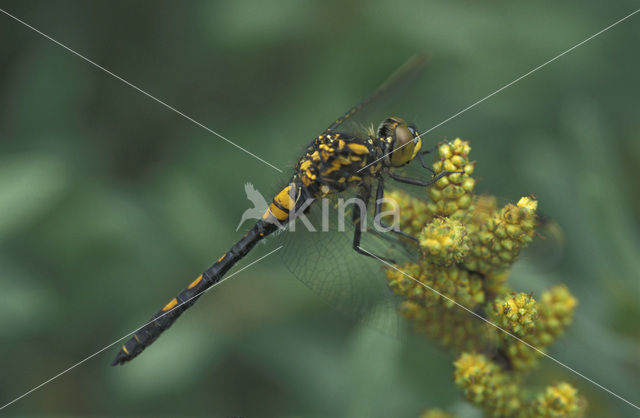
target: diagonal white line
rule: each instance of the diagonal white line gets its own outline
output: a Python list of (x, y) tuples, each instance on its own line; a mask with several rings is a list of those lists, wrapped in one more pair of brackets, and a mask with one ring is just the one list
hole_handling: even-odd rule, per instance
[[(419, 136), (425, 135), (476, 106), (530, 75), (535, 72), (563, 56), (610, 29), (628, 19), (639, 12), (640, 12), (640, 8), (615, 22), (554, 57), (542, 64), (536, 67), (486, 96), (472, 104), (420, 134)], [(358, 172), (363, 170), (381, 160), (387, 157), (388, 154), (379, 158), (360, 169)], [(408, 142), (396, 149), (399, 149), (413, 142)]]
[(275, 249), (224, 278), (212, 286), (198, 293), (192, 297), (177, 305), (175, 307), (159, 316), (153, 320), (148, 322), (125, 335), (73, 365), (59, 373), (9, 402), (0, 407), (0, 410), (2, 410), (56, 379), (101, 353), (141, 329), (145, 326), (191, 300), (210, 290), (244, 270), (267, 257), (282, 248), (282, 245)]
[(0, 8), (0, 11), (6, 15), (49, 40), (94, 66), (122, 82), (174, 112), (195, 124), (255, 158), (274, 169), (282, 173), (283, 171), (275, 166), (239, 145), (233, 142), (222, 135), (190, 117), (147, 92), (119, 76), (110, 71), (86, 57), (39, 30), (13, 15)]
[(622, 397), (572, 368), (556, 359), (550, 355), (539, 349), (508, 331), (485, 318), (435, 289), (425, 284), (399, 269), (392, 264), (363, 249), (360, 247), (361, 250), (365, 252), (370, 256), (378, 260), (419, 284), (459, 307), (497, 329), (513, 338), (565, 368), (619, 399), (639, 410), (640, 410), (640, 407)]

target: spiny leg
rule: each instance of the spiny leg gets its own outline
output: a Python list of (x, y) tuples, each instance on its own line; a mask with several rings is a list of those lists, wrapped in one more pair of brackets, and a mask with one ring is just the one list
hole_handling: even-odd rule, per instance
[(434, 177), (436, 174), (434, 170), (425, 163), (423, 156), (431, 153), (434, 152), (437, 147), (438, 146), (434, 146), (434, 147), (428, 150), (423, 151), (418, 154), (418, 158), (423, 168), (424, 168), (431, 172)]
[(444, 171), (434, 176), (430, 181), (426, 181), (419, 179), (408, 177), (401, 176), (393, 173), (389, 173), (389, 176), (393, 179), (399, 182), (412, 185), (423, 187), (428, 187), (432, 185), (436, 182), (441, 178), (447, 175), (454, 174), (463, 174), (463, 171)]
[(426, 155), (434, 152), (438, 147), (438, 145), (434, 145), (433, 147), (427, 150), (424, 150), (420, 152), (420, 155)]

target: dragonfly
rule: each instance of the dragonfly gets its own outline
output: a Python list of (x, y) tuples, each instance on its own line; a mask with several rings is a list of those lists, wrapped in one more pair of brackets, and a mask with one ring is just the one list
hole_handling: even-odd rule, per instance
[[(350, 250), (359, 257), (394, 262), (390, 257), (365, 250), (361, 247), (362, 234), (366, 229), (366, 212), (373, 208), (373, 219), (380, 228), (407, 241), (418, 241), (415, 237), (409, 235), (395, 227), (383, 224), (381, 213), (385, 190), (385, 179), (389, 178), (412, 187), (428, 187), (444, 176), (460, 172), (444, 171), (437, 174), (424, 162), (423, 155), (432, 151), (422, 149), (422, 139), (415, 125), (397, 116), (387, 116), (375, 131), (372, 127), (364, 129), (356, 123), (348, 124), (356, 114), (399, 87), (422, 70), (426, 62), (426, 56), (417, 56), (402, 66), (370, 95), (347, 111), (312, 141), (298, 161), (286, 186), (276, 193), (262, 217), (256, 221), (252, 228), (211, 266), (199, 275), (183, 290), (160, 310), (121, 347), (111, 365), (122, 365), (139, 355), (165, 331), (212, 286), (221, 281), (227, 272), (265, 238), (286, 227), (298, 216), (310, 213), (319, 200), (336, 195), (355, 195), (364, 205), (353, 205), (351, 210), (352, 236), (345, 237), (346, 232), (340, 232), (339, 241), (350, 241)], [(333, 263), (337, 268), (327, 271), (323, 281), (316, 279), (325, 272), (311, 261), (299, 262), (305, 255), (303, 249), (315, 253), (311, 256), (328, 258), (329, 246), (323, 249), (313, 248), (319, 243), (314, 237), (296, 232), (300, 244), (287, 246), (294, 252), (287, 255), (287, 265), (295, 275), (319, 293), (334, 299), (336, 293), (345, 293), (338, 287), (330, 288), (329, 277), (349, 275), (362, 264), (361, 260), (354, 261), (350, 267), (347, 263)], [(422, 167), (432, 173), (429, 179), (402, 176), (394, 171), (418, 159)], [(378, 236), (379, 248), (392, 247), (395, 241)], [(335, 247), (337, 252), (330, 257), (345, 258), (344, 248)], [(347, 305), (358, 305), (350, 302), (344, 297)], [(372, 203), (374, 185), (375, 197)]]

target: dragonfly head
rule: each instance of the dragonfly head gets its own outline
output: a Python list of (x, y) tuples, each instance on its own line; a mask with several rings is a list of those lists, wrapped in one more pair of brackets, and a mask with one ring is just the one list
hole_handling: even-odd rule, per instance
[(406, 122), (402, 119), (398, 117), (389, 117), (382, 122), (378, 129), (378, 136), (386, 145), (385, 156), (385, 160), (388, 165), (394, 167), (400, 167), (406, 165), (414, 159), (422, 146), (422, 142), (419, 134), (415, 126)]

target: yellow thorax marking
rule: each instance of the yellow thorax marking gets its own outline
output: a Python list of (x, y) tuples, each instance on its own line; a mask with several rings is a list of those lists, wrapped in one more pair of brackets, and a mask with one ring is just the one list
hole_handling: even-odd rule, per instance
[(359, 144), (349, 144), (348, 147), (351, 151), (357, 154), (366, 154), (370, 151), (369, 150), (365, 145)]
[(303, 171), (307, 170), (310, 166), (311, 165), (311, 161), (309, 160), (305, 160), (300, 166), (300, 170)]

